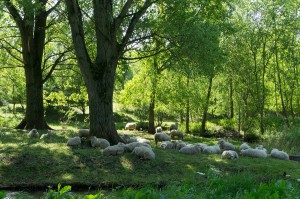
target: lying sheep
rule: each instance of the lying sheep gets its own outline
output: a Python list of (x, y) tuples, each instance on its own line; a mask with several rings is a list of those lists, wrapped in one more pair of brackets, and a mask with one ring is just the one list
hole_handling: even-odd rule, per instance
[(129, 135), (125, 134), (121, 136), (121, 137), (125, 143), (128, 143), (137, 142), (137, 139), (135, 138), (131, 138)]
[(155, 133), (154, 136), (154, 138), (156, 146), (157, 146), (157, 143), (163, 141), (168, 141), (172, 138), (170, 136), (163, 132), (158, 132), (160, 133)]
[(178, 138), (176, 139), (180, 140), (183, 140), (183, 133), (175, 129), (171, 130), (170, 134), (172, 139)]
[(289, 156), (286, 152), (282, 151), (280, 151), (277, 149), (272, 149), (270, 156), (274, 158), (280, 159), (283, 160), (289, 160)]
[(263, 145), (260, 145), (255, 148), (263, 151), (266, 153), (267, 153), (267, 149), (265, 149)]
[(245, 141), (244, 143), (240, 145), (239, 150), (241, 151), (242, 150), (251, 148)]
[(212, 146), (208, 146), (203, 149), (203, 153), (212, 154), (217, 154), (221, 153), (221, 150), (219, 145), (210, 145)]
[(88, 129), (79, 129), (78, 134), (79, 137), (82, 138), (84, 137), (87, 138), (90, 136), (90, 130)]
[(37, 130), (35, 129), (33, 129), (27, 134), (29, 138), (38, 138), (39, 136), (39, 134)]
[(52, 137), (53, 133), (50, 131), (49, 130), (46, 134), (42, 134), (40, 138), (41, 139), (50, 139)]
[(148, 147), (148, 148), (152, 149), (150, 145), (146, 143), (134, 142), (126, 144), (124, 149), (125, 149), (126, 152), (131, 152), (135, 149), (134, 148), (142, 146)]
[(187, 154), (191, 154), (189, 155), (201, 153), (201, 148), (199, 146), (191, 144), (190, 144), (186, 146), (181, 148), (179, 151), (180, 153)]
[(186, 144), (186, 143), (181, 140), (179, 140), (177, 144), (176, 142), (176, 149), (179, 150), (187, 145)]
[(91, 146), (94, 147), (101, 147), (99, 148), (104, 149), (110, 146), (110, 144), (106, 139), (98, 138), (94, 136), (91, 136), (90, 141), (91, 139)]
[(197, 144), (193, 144), (195, 145), (199, 146), (197, 147), (201, 149), (201, 151), (202, 153), (207, 146), (207, 144), (199, 143), (195, 143)]
[(81, 145), (81, 141), (80, 137), (72, 137), (74, 138), (69, 138), (67, 142), (67, 146), (80, 146)]
[(151, 151), (153, 150), (149, 148), (144, 146), (139, 146), (141, 147), (135, 147), (132, 153), (134, 153), (134, 154), (142, 159), (150, 160), (155, 159), (155, 155), (153, 151)]
[(161, 132), (162, 132), (162, 128), (163, 127), (159, 126), (157, 127), (156, 128), (156, 133)]
[(221, 156), (222, 159), (233, 159), (231, 160), (235, 159), (238, 159), (238, 155), (236, 151), (230, 150), (227, 150), (223, 151), (223, 152)]
[(261, 157), (265, 158), (269, 156), (267, 154), (264, 150), (256, 149), (248, 148), (250, 149), (247, 149), (241, 150), (241, 155), (252, 157)]
[(160, 146), (161, 148), (166, 149), (172, 149), (176, 148), (176, 143), (175, 143), (168, 141), (163, 141)]
[(151, 145), (151, 144), (150, 140), (143, 138), (137, 138), (137, 142), (141, 143), (145, 143)]
[(127, 123), (125, 127), (125, 130), (135, 130), (136, 128), (136, 123)]
[(225, 141), (226, 140), (221, 139), (221, 141), (220, 139), (218, 143), (220, 147), (220, 149), (224, 151), (225, 150), (235, 150), (235, 149), (234, 145), (230, 143)]
[(124, 153), (125, 148), (125, 144), (121, 143), (119, 143), (119, 144), (111, 146), (106, 147), (103, 151), (103, 155), (105, 156), (114, 155), (119, 155)]

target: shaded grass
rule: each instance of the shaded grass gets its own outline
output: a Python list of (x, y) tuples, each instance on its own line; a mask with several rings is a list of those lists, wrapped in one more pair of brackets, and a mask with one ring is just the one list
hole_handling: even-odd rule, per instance
[[(80, 187), (107, 188), (113, 188), (132, 187), (137, 188), (147, 186), (159, 188), (174, 185), (192, 184), (203, 188), (204, 184), (209, 185), (208, 176), (211, 175), (211, 170), (215, 168), (219, 170), (221, 175), (231, 179), (232, 183), (238, 180), (234, 176), (251, 176), (246, 184), (267, 182), (284, 178), (284, 172), (290, 175), (292, 182), (300, 178), (300, 170), (299, 163), (291, 161), (285, 161), (268, 158), (257, 158), (241, 157), (236, 161), (225, 160), (221, 159), (220, 155), (209, 155), (205, 154), (193, 155), (185, 155), (180, 153), (176, 150), (164, 150), (155, 146), (153, 149), (156, 155), (156, 159), (152, 161), (147, 161), (141, 160), (129, 153), (119, 156), (102, 156), (102, 149), (94, 149), (84, 145), (84, 146), (73, 148), (66, 146), (67, 139), (76, 135), (76, 130), (63, 130), (55, 131), (55, 135), (50, 140), (29, 139), (26, 131), (2, 129), (0, 140), (0, 187), (16, 187), (18, 188), (27, 187), (40, 189), (42, 187), (55, 186), (59, 183), (66, 185), (72, 185), (75, 189)], [(191, 136), (186, 136), (185, 141), (190, 143), (195, 142), (201, 142), (209, 144), (215, 144), (217, 140)], [(153, 135), (146, 134), (145, 132), (131, 131), (121, 131), (118, 133), (126, 133), (136, 137), (142, 137), (151, 139), (153, 147)], [(205, 173), (206, 176), (201, 176), (197, 172)], [(236, 147), (241, 143), (235, 142)]]

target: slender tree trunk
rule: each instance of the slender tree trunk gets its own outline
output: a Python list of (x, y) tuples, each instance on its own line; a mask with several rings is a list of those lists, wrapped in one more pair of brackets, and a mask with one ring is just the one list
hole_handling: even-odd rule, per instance
[(209, 85), (208, 89), (207, 94), (205, 105), (202, 119), (201, 131), (203, 134), (206, 130), (207, 115), (208, 111), (210, 98), (211, 94), (213, 79), (213, 77), (210, 77), (209, 80)]
[(153, 97), (151, 97), (151, 100), (149, 108), (149, 114), (148, 121), (149, 119), (148, 129), (148, 133), (153, 134), (155, 133), (155, 123), (154, 119), (155, 121), (154, 115), (155, 115), (154, 111), (155, 105), (155, 101)]
[[(186, 133), (190, 133), (190, 127), (189, 129), (190, 123), (190, 101), (189, 96), (190, 96), (188, 93), (187, 97), (186, 112)], [(189, 90), (189, 77), (187, 77), (187, 83), (186, 81), (187, 86), (187, 90)]]
[(232, 78), (230, 78), (229, 83), (230, 90), (229, 94), (230, 106), (230, 119), (234, 118), (234, 108), (233, 93), (233, 82)]

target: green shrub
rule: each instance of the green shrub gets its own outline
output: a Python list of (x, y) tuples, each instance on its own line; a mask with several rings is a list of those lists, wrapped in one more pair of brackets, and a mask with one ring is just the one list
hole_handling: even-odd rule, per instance
[(138, 122), (136, 128), (138, 130), (142, 129), (143, 130), (148, 130), (148, 122)]
[(259, 142), (261, 138), (258, 134), (254, 133), (245, 133), (244, 136), (244, 141), (247, 142), (252, 143)]

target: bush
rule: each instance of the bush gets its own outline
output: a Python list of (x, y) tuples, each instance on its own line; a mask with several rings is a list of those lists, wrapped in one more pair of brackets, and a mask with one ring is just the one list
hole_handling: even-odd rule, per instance
[(142, 129), (143, 130), (148, 130), (148, 122), (138, 122), (137, 125), (136, 129), (138, 130)]
[(255, 142), (259, 142), (261, 138), (258, 134), (254, 133), (245, 133), (244, 136), (244, 142), (255, 143)]

